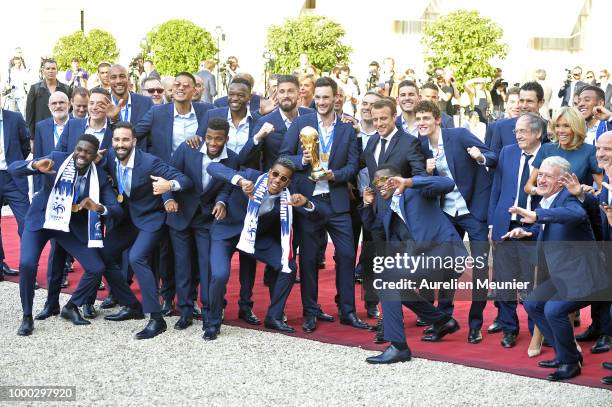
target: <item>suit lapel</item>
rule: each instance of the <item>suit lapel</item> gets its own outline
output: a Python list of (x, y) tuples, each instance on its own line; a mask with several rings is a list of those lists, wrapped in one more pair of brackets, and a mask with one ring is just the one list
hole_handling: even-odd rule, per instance
[(162, 134), (167, 134), (170, 136), (164, 139), (166, 142), (166, 152), (168, 157), (171, 157), (172, 153), (173, 134), (174, 116), (174, 103), (168, 104), (167, 112), (163, 112), (166, 116), (166, 120), (163, 121), (165, 127), (167, 128), (162, 129)]
[(441, 134), (442, 138), (444, 151), (448, 166), (453, 177), (456, 181), (456, 176), (455, 167), (453, 145), (452, 146), (453, 141), (446, 137), (444, 130), (441, 130)]
[(3, 124), (3, 136), (4, 148), (5, 160), (6, 158), (6, 153), (9, 149), (9, 143), (11, 131), (9, 121), (9, 116), (8, 118), (4, 111), (2, 112), (3, 118), (2, 122)]
[(383, 157), (382, 162), (378, 164), (380, 165), (386, 162), (389, 157), (390, 153), (398, 142), (399, 142), (399, 138), (400, 134), (399, 129), (386, 147)]
[(338, 147), (337, 146), (344, 142), (343, 138), (343, 132), (341, 132), (340, 124), (341, 122), (339, 118), (340, 117), (338, 117), (334, 125), (334, 138), (331, 147), (329, 162), (329, 165), (331, 165), (333, 159), (334, 159), (336, 151)]

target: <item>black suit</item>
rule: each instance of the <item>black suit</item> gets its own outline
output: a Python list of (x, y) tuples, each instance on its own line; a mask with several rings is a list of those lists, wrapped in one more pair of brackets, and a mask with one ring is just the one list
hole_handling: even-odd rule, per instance
[(579, 80), (575, 84), (572, 95), (571, 92), (571, 85), (567, 82), (565, 82), (563, 87), (558, 91), (558, 97), (562, 99), (562, 103), (561, 106), (570, 106), (571, 99), (575, 94), (579, 93), (582, 88), (588, 84)]
[[(52, 116), (48, 106), (48, 101), (51, 93), (45, 81), (43, 80), (32, 85), (28, 93), (26, 105), (26, 123), (30, 131), (31, 136), (35, 134), (36, 123), (47, 118)], [(55, 90), (65, 93), (70, 100), (71, 92), (68, 86), (58, 81)]]

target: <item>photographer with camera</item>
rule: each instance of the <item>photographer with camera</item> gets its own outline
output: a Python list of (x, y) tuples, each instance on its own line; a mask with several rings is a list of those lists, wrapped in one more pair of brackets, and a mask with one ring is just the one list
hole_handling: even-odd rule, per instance
[(378, 91), (378, 84), (380, 80), (380, 72), (379, 74), (380, 66), (377, 61), (372, 61), (368, 67), (368, 76), (366, 81), (366, 85), (367, 91), (372, 91), (370, 90)]
[(558, 97), (562, 99), (561, 106), (574, 106), (573, 99), (575, 94), (579, 93), (581, 88), (587, 85), (581, 80), (582, 74), (582, 68), (579, 66), (575, 66), (572, 70), (566, 69), (565, 70), (567, 74), (567, 78), (563, 85), (560, 89), (558, 93)]
[(505, 111), (505, 103), (507, 99), (507, 94), (508, 82), (503, 79), (502, 70), (501, 68), (496, 68), (495, 76), (493, 80), (493, 84), (490, 92), (493, 105), (493, 110), (492, 114), (495, 119), (503, 118)]

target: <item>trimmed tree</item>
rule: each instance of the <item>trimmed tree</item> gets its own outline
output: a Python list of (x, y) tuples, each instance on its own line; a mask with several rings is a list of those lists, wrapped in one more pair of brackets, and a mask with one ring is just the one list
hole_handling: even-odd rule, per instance
[(104, 61), (114, 63), (119, 55), (115, 38), (109, 33), (100, 29), (92, 29), (86, 34), (81, 31), (59, 38), (53, 49), (53, 55), (58, 64), (59, 70), (66, 70), (70, 68), (72, 58), (78, 58), (80, 62), (80, 66), (90, 72), (95, 72), (99, 63)]
[(300, 53), (306, 53), (311, 64), (321, 71), (330, 71), (337, 63), (349, 63), (349, 55), (352, 51), (351, 47), (343, 44), (341, 40), (345, 33), (344, 28), (339, 24), (325, 17), (317, 16), (302, 16), (296, 19), (287, 19), (282, 26), (269, 26), (267, 40), (267, 47), (273, 54), (275, 58), (271, 62), (272, 72), (279, 73), (290, 73), (298, 67)]
[(425, 61), (431, 71), (437, 67), (452, 67), (459, 87), (463, 88), (463, 83), (467, 80), (478, 77), (494, 77), (494, 68), (490, 62), (493, 58), (503, 59), (507, 55), (508, 45), (502, 42), (503, 30), (492, 20), (481, 15), (476, 11), (458, 10), (436, 20), (425, 27), (421, 40), (424, 50)]
[(187, 20), (174, 19), (166, 22), (152, 29), (146, 36), (147, 42), (142, 54), (153, 61), (158, 72), (163, 75), (173, 75), (182, 71), (195, 72), (198, 68), (200, 61), (214, 57), (217, 52), (217, 48), (210, 33), (203, 28)]

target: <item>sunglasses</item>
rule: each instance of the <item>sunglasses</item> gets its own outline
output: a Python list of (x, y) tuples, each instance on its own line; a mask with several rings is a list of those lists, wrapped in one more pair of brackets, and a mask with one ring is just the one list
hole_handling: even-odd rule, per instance
[(150, 88), (145, 90), (150, 94), (155, 94), (153, 93), (162, 94), (164, 93), (164, 89), (162, 88)]
[(276, 171), (271, 171), (271, 173), (270, 173), (273, 178), (280, 178), (281, 182), (285, 183), (290, 181), (290, 178), (284, 175), (281, 175), (280, 172)]
[(380, 177), (376, 177), (373, 182), (374, 186), (378, 188), (382, 188), (386, 183), (389, 178), (388, 176), (378, 176)]

